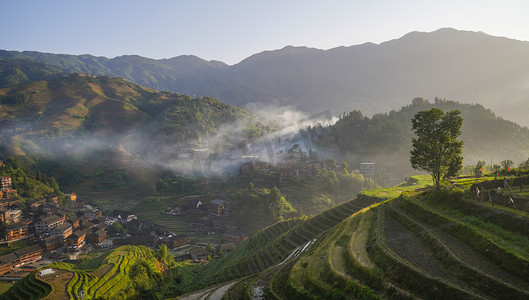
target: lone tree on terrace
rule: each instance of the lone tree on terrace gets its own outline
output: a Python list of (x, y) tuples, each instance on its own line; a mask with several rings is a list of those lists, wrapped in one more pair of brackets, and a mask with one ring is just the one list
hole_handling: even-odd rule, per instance
[(457, 175), (462, 166), (462, 150), (463, 142), (457, 139), (461, 133), (460, 129), (462, 125), (463, 121), (459, 110), (455, 110), (445, 113), (436, 107), (429, 110), (418, 112), (412, 120), (412, 127), (418, 138), (412, 138), (412, 147), (410, 159), (413, 168), (424, 170), (432, 175), (436, 190), (438, 190), (441, 184), (441, 180), (447, 177)]

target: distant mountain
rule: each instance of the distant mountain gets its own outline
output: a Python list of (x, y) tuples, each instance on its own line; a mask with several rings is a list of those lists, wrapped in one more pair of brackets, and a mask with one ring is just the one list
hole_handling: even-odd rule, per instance
[(26, 82), (39, 80), (50, 79), (62, 73), (58, 69), (43, 63), (28, 59), (14, 59), (0, 59), (0, 87), (8, 86)]
[[(134, 55), (121, 56), (111, 59), (89, 55), (71, 55), (44, 53), (29, 51), (20, 52), (0, 50), (0, 62), (7, 64), (14, 59), (18, 61), (35, 61), (39, 62), (48, 68), (56, 68), (63, 72), (122, 77), (127, 80), (153, 89), (177, 91), (184, 94), (192, 94), (202, 86), (207, 86), (207, 80), (204, 74), (213, 75), (227, 68), (225, 63), (213, 61), (209, 62), (194, 56), (181, 56), (169, 59), (156, 60)], [(207, 94), (196, 94), (207, 96)]]
[(295, 106), (301, 110), (314, 113), (330, 108), (336, 114), (353, 110), (360, 110), (368, 114), (396, 109), (415, 97), (456, 99), (468, 103), (478, 103), (490, 108), (499, 115), (527, 126), (526, 110), (529, 106), (529, 58), (529, 43), (501, 37), (495, 37), (479, 32), (460, 31), (446, 28), (429, 33), (412, 32), (400, 38), (379, 44), (368, 43), (360, 45), (323, 50), (289, 46), (279, 50), (263, 52), (252, 56), (231, 67), (218, 61), (206, 61), (194, 56), (181, 56), (170, 59), (156, 60), (135, 56), (122, 56), (111, 59), (86, 55), (75, 56), (30, 52), (0, 51), (0, 59), (32, 59), (49, 65), (62, 71), (121, 76), (136, 83), (156, 89), (164, 89), (197, 96), (212, 96), (226, 103), (241, 107), (250, 102), (273, 103)]

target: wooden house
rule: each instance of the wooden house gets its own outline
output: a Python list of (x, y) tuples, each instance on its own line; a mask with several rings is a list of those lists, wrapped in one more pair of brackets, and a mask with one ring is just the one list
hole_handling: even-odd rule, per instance
[(6, 242), (7, 241), (12, 241), (25, 238), (29, 236), (28, 227), (28, 222), (20, 222), (12, 224), (6, 226), (4, 230), (4, 234)]

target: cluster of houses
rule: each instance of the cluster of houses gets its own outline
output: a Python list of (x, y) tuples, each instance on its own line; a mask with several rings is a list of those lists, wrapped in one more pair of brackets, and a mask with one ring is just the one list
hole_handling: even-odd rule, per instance
[[(228, 218), (230, 214), (229, 202), (221, 199), (205, 200), (209, 197), (198, 195), (194, 196), (187, 196), (180, 199), (175, 207), (167, 211), (166, 214), (176, 215), (185, 217), (191, 227), (190, 232), (193, 234), (200, 234), (215, 235), (217, 252), (222, 253), (228, 252), (237, 244), (248, 238), (248, 234), (240, 231), (238, 226)], [(189, 249), (189, 255), (188, 259), (203, 260), (208, 256), (208, 252), (202, 248), (197, 247)], [(179, 259), (185, 259), (184, 256)]]
[[(104, 221), (101, 210), (92, 208), (73, 211), (67, 210), (58, 206), (57, 197), (35, 199), (26, 203), (26, 209), (8, 217), (4, 216), (2, 224), (2, 235), (1, 243), (9, 243), (26, 239), (30, 241), (33, 245), (0, 257), (0, 274), (7, 272), (13, 268), (39, 259), (45, 254), (51, 254), (60, 248), (70, 253), (81, 249), (88, 243), (98, 244), (106, 239), (108, 226)], [(4, 212), (12, 212), (17, 210), (11, 205), (17, 205), (18, 199), (10, 199), (0, 201)]]
[(199, 142), (201, 144), (197, 146), (195, 145), (187, 144), (183, 146), (177, 148), (177, 158), (180, 159), (195, 159), (204, 160), (208, 158), (210, 154), (210, 151), (208, 147), (208, 141), (203, 141), (205, 142), (201, 143), (201, 139)]
[(0, 274), (4, 274), (13, 268), (38, 260), (45, 254), (50, 254), (54, 251), (61, 248), (68, 252), (80, 249), (87, 243), (99, 243), (107, 238), (107, 226), (104, 221), (101, 210), (90, 208), (85, 210), (83, 201), (78, 201), (75, 194), (67, 194), (75, 211), (63, 209), (59, 205), (59, 200), (57, 196), (38, 197), (22, 204), (14, 189), (11, 177), (7, 176), (0, 176), (0, 244), (9, 244), (22, 240), (28, 240), (32, 245), (0, 257)]
[(277, 174), (279, 184), (285, 184), (290, 178), (305, 175), (319, 175), (321, 169), (325, 169), (330, 170), (336, 166), (332, 166), (333, 160), (316, 161), (306, 160), (301, 160), (298, 158), (286, 158), (281, 162), (274, 165), (270, 163), (259, 161), (249, 161), (242, 164), (239, 169), (239, 175), (258, 173), (271, 174)]
[[(274, 165), (273, 164), (257, 160), (250, 160), (242, 164), (239, 168), (239, 175), (249, 175), (257, 173), (266, 174), (277, 174), (279, 184), (286, 184), (290, 178), (306, 175), (311, 175), (318, 176), (323, 168), (328, 171), (336, 168), (335, 161), (331, 159), (326, 159), (321, 161), (307, 160), (303, 160), (298, 157), (286, 157), (281, 162)], [(366, 177), (374, 177), (375, 173), (375, 163), (369, 162), (371, 163), (361, 163), (359, 172)]]
[(0, 121), (0, 135), (10, 135), (22, 132), (30, 128), (30, 124), (25, 124), (23, 123), (4, 120)]
[(205, 197), (201, 196), (188, 196), (181, 199), (176, 207), (165, 213), (184, 216), (191, 225), (191, 233), (209, 233), (207, 234), (223, 233), (233, 231), (235, 231), (239, 228), (228, 218), (230, 214), (229, 202), (221, 199), (215, 199), (208, 201), (204, 200)]

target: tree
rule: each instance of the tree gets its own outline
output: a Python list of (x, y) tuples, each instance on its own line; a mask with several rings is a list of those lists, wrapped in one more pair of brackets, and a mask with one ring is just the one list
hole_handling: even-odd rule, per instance
[(527, 160), (520, 163), (519, 166), (522, 169), (529, 169), (529, 157)]
[(431, 174), (433, 179), (436, 190), (438, 190), (441, 184), (441, 180), (447, 177), (457, 175), (462, 166), (462, 150), (463, 142), (457, 139), (461, 133), (460, 129), (462, 125), (463, 121), (459, 110), (454, 110), (445, 114), (443, 111), (437, 108), (433, 108), (427, 111), (419, 111), (412, 120), (412, 127), (417, 137), (412, 138), (412, 147), (410, 159), (413, 168), (423, 170)]
[(474, 171), (474, 173), (475, 177), (479, 177), (483, 176), (483, 167), (485, 166), (486, 162), (482, 160), (479, 160), (476, 164)]
[(322, 194), (321, 196), (313, 196), (312, 200), (313, 204), (313, 207), (318, 211), (323, 211), (333, 206), (334, 204), (334, 202), (329, 197)]
[(493, 167), (494, 171), (497, 173), (500, 171), (501, 167), (500, 165), (496, 164), (494, 164)]
[(124, 234), (125, 231), (122, 224), (118, 222), (116, 222), (112, 225), (114, 232), (122, 234)]
[(280, 191), (277, 187), (273, 187), (270, 191), (269, 198), (269, 205), (268, 209), (270, 214), (274, 220), (278, 220), (280, 219), (282, 214), (283, 214), (283, 205), (282, 205), (285, 200), (284, 199), (281, 195)]
[(509, 159), (505, 160), (504, 160), (500, 162), (502, 168), (506, 171), (508, 171), (513, 167), (514, 163), (512, 160), (507, 160)]
[(164, 244), (163, 244), (159, 247), (157, 255), (159, 260), (160, 261), (165, 263), (167, 258), (168, 250), (166, 245)]
[(208, 252), (209, 254), (214, 255), (216, 252), (215, 246), (213, 244), (209, 243), (208, 243), (205, 248)]

